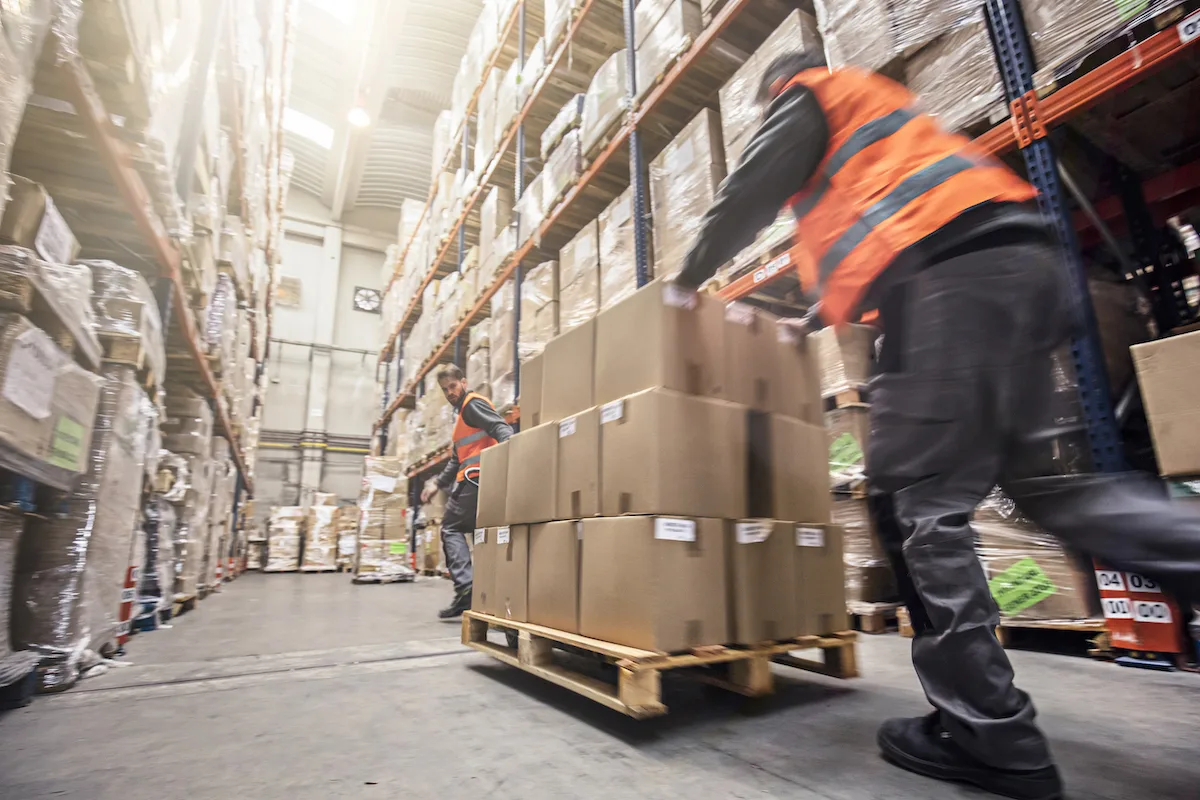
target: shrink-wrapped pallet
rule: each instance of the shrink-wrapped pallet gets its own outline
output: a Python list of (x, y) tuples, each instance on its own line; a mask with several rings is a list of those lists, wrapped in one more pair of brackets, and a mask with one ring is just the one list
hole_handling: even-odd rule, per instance
[(719, 115), (709, 108), (699, 113), (649, 166), (651, 209), (654, 225), (655, 275), (662, 278), (673, 276), (681, 268), (685, 254), (697, 236), (703, 216), (714, 201), (717, 191), (726, 174)]
[(36, 652), (15, 646), (10, 633), (15, 572), (19, 548), (24, 527), (24, 514), (18, 510), (0, 509), (0, 687), (7, 686), (23, 678), (40, 660)]
[(491, 348), (495, 356), (491, 361), (490, 369), (491, 381), (491, 400), (498, 409), (507, 408), (515, 402), (515, 386), (512, 360), (505, 355), (513, 352), (513, 346), (515, 330), (515, 311), (514, 282), (510, 280), (504, 283), (493, 296), (491, 302)]
[(585, 94), (577, 94), (570, 99), (559, 111), (543, 132), (540, 141), (540, 154), (543, 161), (547, 159), (549, 155), (568, 132), (578, 128), (581, 122), (585, 98)]
[(580, 124), (580, 145), (584, 158), (591, 156), (628, 108), (627, 89), (626, 50), (620, 50), (609, 57), (596, 73), (585, 95)]
[(594, 318), (598, 312), (600, 296), (599, 232), (597, 222), (590, 222), (584, 226), (572, 240), (560, 250), (559, 257), (559, 331), (564, 333)]
[(84, 261), (91, 272), (92, 303), (97, 331), (108, 336), (129, 337), (140, 342), (146, 363), (150, 367), (160, 384), (165, 374), (166, 363), (162, 325), (156, 299), (145, 278), (139, 273), (108, 261)]
[(267, 535), (267, 561), (263, 572), (296, 572), (300, 565), (300, 554), (305, 525), (306, 509), (301, 506), (285, 506), (273, 508), (269, 517)]
[[(40, 258), (34, 251), (20, 246), (0, 245), (0, 308), (28, 316), (47, 314), (60, 324), (76, 349), (88, 355), (91, 361), (98, 362), (101, 353), (96, 334), (97, 321), (92, 310), (92, 274), (86, 266), (57, 264)], [(61, 347), (68, 347), (67, 338), (59, 338), (61, 331), (52, 331)]]
[(338, 545), (338, 509), (336, 505), (313, 505), (308, 509), (301, 571), (323, 571), (335, 569), (337, 563)]
[(598, 301), (600, 310), (607, 309), (637, 290), (635, 240), (632, 189), (627, 189), (612, 202), (598, 217), (598, 257), (600, 276)]
[(559, 279), (558, 262), (547, 261), (530, 270), (524, 277), (521, 286), (521, 310), (518, 343), (520, 359), (523, 362), (541, 353), (549, 341), (558, 334), (559, 292)]
[(582, 159), (580, 147), (580, 131), (572, 130), (565, 135), (547, 159), (541, 176), (542, 184), (542, 209), (547, 213), (553, 210), (566, 193), (577, 181), (582, 169)]

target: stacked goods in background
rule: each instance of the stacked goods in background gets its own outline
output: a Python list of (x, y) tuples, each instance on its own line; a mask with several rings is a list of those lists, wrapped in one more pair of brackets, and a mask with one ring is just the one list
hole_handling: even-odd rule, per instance
[(155, 385), (161, 385), (166, 366), (165, 343), (158, 306), (146, 279), (139, 273), (109, 261), (95, 260), (83, 262), (91, 271), (92, 296), (91, 303), (97, 332), (101, 340), (106, 358), (119, 360), (147, 370), (154, 380)]
[(475, 548), (474, 610), (511, 620), (531, 622), (628, 646), (666, 652), (734, 642), (750, 644), (841, 631), (847, 622), (841, 576), (842, 532), (831, 520), (826, 457), (828, 450), (814, 356), (804, 341), (784, 337), (772, 314), (680, 291), (656, 281), (553, 340), (522, 368), (523, 394), (537, 395), (541, 423), (483, 452)]
[(184, 477), (187, 487), (180, 498), (175, 500), (177, 521), (175, 539), (176, 582), (174, 588), (176, 599), (198, 597), (203, 578), (206, 551), (211, 532), (208, 517), (216, 468), (212, 458), (213, 420), (211, 409), (206, 399), (181, 389), (167, 396), (166, 412), (161, 425), (164, 449), (178, 460), (177, 474)]
[(25, 678), (38, 664), (39, 654), (27, 649), (19, 649), (11, 634), (14, 599), (14, 584), (18, 554), (25, 522), (25, 515), (16, 509), (2, 509), (0, 513), (0, 687), (7, 687)]
[(130, 567), (141, 569), (144, 563), (144, 541), (140, 524), (141, 496), (149, 428), (157, 417), (139, 384), (135, 367), (108, 363), (101, 369), (99, 402), (88, 460), (88, 471), (61, 503), (56, 513), (29, 518), (18, 561), (14, 594), (13, 632), (19, 644), (40, 654), (39, 682), (43, 691), (70, 689), (83, 671), (114, 651), (120, 630), (118, 612)]
[(237, 478), (236, 467), (231, 458), (229, 441), (220, 436), (213, 436), (211, 442), (212, 476), (211, 488), (207, 519), (208, 527), (203, 560), (201, 588), (207, 592), (216, 589), (224, 577), (224, 570), (228, 565), (234, 488)]
[(301, 506), (272, 507), (269, 518), (267, 533), (265, 572), (296, 572), (299, 568), (307, 510)]
[(338, 556), (338, 518), (337, 495), (326, 493), (316, 493), (311, 506), (307, 509), (304, 546), (300, 570), (306, 572), (332, 571), (336, 569)]
[(341, 571), (348, 571), (353, 568), (357, 550), (358, 533), (360, 525), (360, 509), (356, 506), (344, 506), (339, 509), (335, 519), (335, 527), (337, 540), (336, 567)]
[(145, 538), (145, 559), (137, 584), (137, 611), (134, 621), (135, 627), (139, 627), (139, 623), (152, 627), (162, 612), (171, 610), (173, 606), (175, 581), (174, 562), (175, 533), (177, 518), (175, 507), (164, 494), (153, 490), (142, 507), (142, 527)]
[(356, 576), (371, 575), (381, 578), (412, 573), (409, 562), (408, 497), (409, 486), (399, 459), (387, 457), (367, 457), (358, 503), (360, 518), (354, 567)]
[(1184, 479), (1200, 475), (1200, 428), (1195, 404), (1197, 380), (1195, 371), (1190, 368), (1200, 350), (1200, 335), (1193, 332), (1135, 345), (1130, 349), (1146, 411), (1160, 473), (1165, 479)]

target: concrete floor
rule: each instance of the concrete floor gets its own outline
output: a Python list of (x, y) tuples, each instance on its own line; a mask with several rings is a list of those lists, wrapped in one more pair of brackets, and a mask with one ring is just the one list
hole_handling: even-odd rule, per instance
[[(0, 799), (15, 800), (50, 797), (95, 800), (405, 798), (717, 798), (778, 797), (799, 800), (904, 800), (984, 797), (971, 789), (940, 785), (896, 770), (878, 759), (873, 741), (877, 723), (887, 716), (924, 714), (926, 706), (908, 660), (908, 642), (895, 636), (863, 637), (859, 658), (864, 677), (847, 683), (783, 669), (777, 695), (757, 704), (675, 680), (666, 684), (670, 716), (640, 724), (458, 645), (458, 628), (432, 618), (451, 595), (447, 583), (432, 578), (414, 585), (352, 586), (345, 575), (250, 575), (241, 578), (168, 629), (135, 638), (128, 657), (135, 663), (0, 717)], [(1200, 676), (1133, 671), (1085, 659), (1030, 652), (1013, 652), (1020, 685), (1034, 693), (1074, 800), (1200, 799)]]

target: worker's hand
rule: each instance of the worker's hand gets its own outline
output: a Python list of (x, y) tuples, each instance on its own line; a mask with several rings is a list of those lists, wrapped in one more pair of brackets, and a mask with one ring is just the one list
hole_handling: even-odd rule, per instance
[(424, 504), (428, 503), (437, 493), (440, 489), (435, 485), (427, 485), (422, 491), (420, 497), (421, 503)]
[(664, 285), (664, 300), (667, 304), (687, 309), (695, 309), (697, 302), (697, 289), (681, 285), (671, 280)]

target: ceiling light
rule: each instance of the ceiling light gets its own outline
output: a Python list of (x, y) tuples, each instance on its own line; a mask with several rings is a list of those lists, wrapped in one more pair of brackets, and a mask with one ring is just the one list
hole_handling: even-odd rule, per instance
[(348, 115), (348, 120), (351, 125), (358, 128), (362, 128), (366, 127), (370, 124), (371, 120), (369, 112), (361, 106), (355, 106), (350, 111)]
[(306, 138), (326, 149), (332, 148), (334, 132), (330, 126), (291, 107), (286, 107), (284, 111), (283, 126), (285, 130)]

